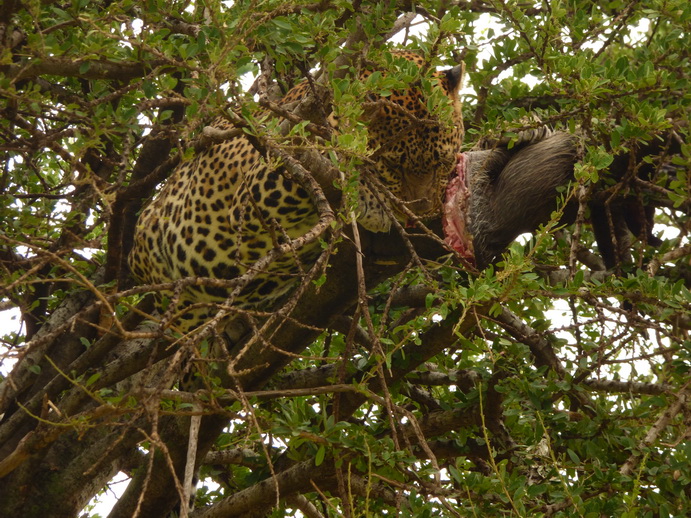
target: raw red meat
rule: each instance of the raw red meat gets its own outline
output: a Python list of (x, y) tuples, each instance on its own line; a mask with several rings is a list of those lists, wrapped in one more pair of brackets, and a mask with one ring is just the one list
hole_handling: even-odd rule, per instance
[(468, 185), (468, 179), (466, 175), (466, 154), (458, 154), (457, 163), (454, 174), (447, 185), (445, 202), (443, 209), (442, 222), (446, 243), (459, 253), (462, 257), (474, 265), (474, 252), (472, 238), (468, 230), (469, 216), (469, 205), (470, 191)]

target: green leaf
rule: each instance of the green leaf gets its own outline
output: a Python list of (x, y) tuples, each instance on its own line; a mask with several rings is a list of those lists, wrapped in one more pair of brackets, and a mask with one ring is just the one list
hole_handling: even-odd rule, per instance
[(89, 387), (95, 383), (101, 376), (101, 374), (102, 373), (98, 372), (93, 374), (89, 377), (85, 383), (85, 386)]
[(324, 445), (320, 445), (315, 456), (315, 466), (320, 466), (323, 462), (325, 457), (326, 449)]
[(293, 30), (293, 26), (291, 22), (285, 17), (277, 17), (273, 19), (272, 18), (272, 23), (278, 27), (287, 31), (291, 31)]
[(568, 448), (567, 449), (567, 453), (574, 464), (580, 464), (581, 461), (579, 457), (572, 449)]

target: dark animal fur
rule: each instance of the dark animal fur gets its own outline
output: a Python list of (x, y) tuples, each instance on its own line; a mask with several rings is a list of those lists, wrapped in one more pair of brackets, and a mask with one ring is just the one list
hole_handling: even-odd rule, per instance
[(483, 268), (495, 259), (521, 233), (534, 231), (539, 225), (547, 221), (557, 206), (557, 188), (566, 184), (573, 176), (573, 166), (577, 158), (575, 138), (565, 133), (557, 133), (550, 137), (531, 145), (524, 146), (517, 150), (498, 148), (492, 150), (468, 152), (466, 158), (470, 194), (470, 217), (469, 228), (472, 234), (477, 267)]
[[(498, 258), (511, 242), (521, 233), (534, 231), (540, 225), (546, 223), (557, 206), (559, 196), (557, 188), (568, 184), (573, 178), (574, 165), (578, 159), (578, 139), (569, 133), (557, 132), (543, 139), (509, 150), (504, 147), (466, 153), (467, 173), (470, 192), (469, 211), (469, 229), (472, 235), (477, 267), (483, 268)], [(654, 245), (659, 242), (651, 233), (655, 207), (643, 203), (640, 197), (629, 194), (609, 200), (604, 196), (595, 196), (589, 205), (591, 221), (599, 250), (607, 269), (618, 266), (627, 255), (630, 248), (632, 234)], [(625, 154), (616, 157), (610, 168), (610, 177), (618, 181), (623, 179), (629, 172), (630, 156)], [(644, 156), (660, 153), (665, 147), (664, 141), (658, 140), (637, 150), (636, 163)], [(654, 165), (644, 164), (635, 171), (639, 177), (648, 179), (654, 174)], [(575, 216), (577, 205), (573, 202), (566, 207), (563, 222), (571, 223)]]

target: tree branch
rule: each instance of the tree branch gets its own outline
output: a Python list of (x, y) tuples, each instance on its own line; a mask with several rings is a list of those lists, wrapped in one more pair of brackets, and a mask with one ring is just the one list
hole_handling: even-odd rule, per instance
[(21, 65), (9, 65), (7, 76), (17, 81), (35, 78), (40, 76), (49, 75), (64, 77), (77, 77), (85, 79), (128, 80), (145, 76), (155, 69), (170, 64), (166, 61), (161, 59), (144, 62), (140, 61), (132, 62), (116, 62), (85, 60), (76, 60), (56, 58), (43, 58), (31, 60)]
[(623, 475), (630, 476), (641, 458), (641, 453), (646, 451), (652, 446), (674, 417), (686, 406), (689, 395), (689, 388), (687, 384), (676, 396), (676, 400), (662, 413), (654, 424), (648, 430), (645, 436), (639, 443), (635, 452), (631, 454), (622, 466), (619, 471)]

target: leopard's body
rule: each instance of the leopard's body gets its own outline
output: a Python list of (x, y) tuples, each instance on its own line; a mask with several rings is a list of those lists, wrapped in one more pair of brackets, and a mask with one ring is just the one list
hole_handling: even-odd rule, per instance
[[(234, 279), (251, 270), (253, 265), (279, 243), (304, 235), (318, 222), (318, 213), (306, 190), (297, 182), (289, 179), (282, 167), (271, 168), (258, 148), (245, 136), (239, 135), (210, 147), (179, 167), (155, 199), (141, 214), (129, 260), (134, 277), (144, 283), (155, 284), (191, 277), (209, 277), (227, 280)], [(460, 66), (450, 71), (435, 74), (451, 105), (454, 120), (444, 124), (431, 122), (424, 97), (417, 87), (393, 94), (383, 103), (374, 103), (368, 114), (368, 140), (374, 163), (369, 169), (391, 192), (403, 200), (415, 214), (425, 218), (439, 212), (445, 184), (461, 146), (463, 133), (458, 91), (461, 79)], [(258, 273), (233, 303), (240, 308), (268, 308), (293, 287), (301, 272), (293, 254), (286, 254)], [(213, 304), (225, 302), (231, 288), (198, 285), (185, 288), (179, 295), (182, 307), (204, 304), (208, 306), (184, 312), (179, 323), (182, 329), (193, 329), (214, 313)], [(358, 221), (367, 229), (377, 232), (388, 231), (391, 224), (389, 214), (367, 189), (361, 189)], [(313, 242), (297, 250), (300, 263), (310, 266), (322, 251), (319, 243)], [(302, 83), (286, 94), (284, 102), (299, 100), (311, 90)], [(422, 57), (412, 53), (398, 53), (422, 66)]]

